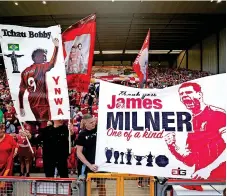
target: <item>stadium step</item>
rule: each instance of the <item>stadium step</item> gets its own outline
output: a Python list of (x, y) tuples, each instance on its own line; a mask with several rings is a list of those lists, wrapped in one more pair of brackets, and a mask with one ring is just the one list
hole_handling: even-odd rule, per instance
[(205, 191), (196, 191), (188, 190), (180, 186), (176, 185), (174, 186), (173, 187), (173, 196), (221, 196), (223, 195), (223, 191), (225, 187), (226, 186), (218, 185), (211, 185), (213, 186), (206, 185), (202, 186), (204, 190)]

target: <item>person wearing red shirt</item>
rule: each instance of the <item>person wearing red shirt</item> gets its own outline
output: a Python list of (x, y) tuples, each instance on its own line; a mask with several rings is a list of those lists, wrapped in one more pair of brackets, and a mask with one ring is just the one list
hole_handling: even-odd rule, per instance
[(24, 168), (26, 165), (26, 177), (29, 177), (30, 165), (32, 158), (32, 153), (29, 146), (27, 139), (27, 138), (30, 139), (31, 137), (30, 130), (28, 130), (27, 131), (26, 126), (23, 127), (25, 128), (24, 130), (20, 129), (19, 134), (17, 134), (16, 139), (17, 137), (17, 141), (19, 148), (18, 153), (21, 167), (21, 171), (20, 176), (23, 176), (24, 174)]
[(200, 85), (196, 83), (189, 82), (181, 85), (179, 89), (179, 93), (181, 102), (192, 112), (192, 116), (193, 132), (188, 133), (187, 143), (185, 153), (180, 153), (178, 148), (176, 144), (176, 141), (174, 133), (168, 134), (165, 137), (166, 142), (168, 147), (170, 151), (178, 160), (191, 167), (194, 166), (195, 170), (192, 176), (193, 179), (208, 179), (210, 180), (215, 179), (217, 180), (226, 179), (226, 159), (225, 155), (226, 143), (225, 139), (226, 127), (226, 115), (225, 110), (209, 105), (205, 104), (203, 100), (203, 96)]
[(94, 99), (94, 104), (92, 106), (92, 113), (93, 117), (98, 118), (98, 107), (96, 99)]
[(8, 176), (12, 175), (13, 163), (13, 159), (16, 155), (18, 150), (18, 146), (16, 142), (13, 137), (8, 134), (5, 134), (5, 126), (4, 124), (0, 124), (0, 176)]
[[(0, 124), (0, 176), (12, 176), (13, 172), (13, 160), (17, 153), (18, 149), (18, 148), (17, 144), (12, 136), (8, 134), (5, 134), (5, 126), (4, 124)], [(13, 186), (11, 182), (1, 182), (0, 185), (0, 195), (5, 195), (6, 192), (8, 196), (14, 195), (13, 194)]]
[(83, 115), (88, 113), (89, 106), (87, 101), (86, 100), (84, 104), (81, 104), (81, 111)]
[(37, 121), (48, 120), (50, 119), (50, 110), (48, 98), (48, 91), (46, 81), (46, 73), (50, 71), (55, 65), (57, 59), (59, 44), (59, 40), (54, 38), (53, 42), (55, 46), (53, 54), (51, 59), (50, 62), (46, 62), (46, 57), (47, 51), (42, 49), (38, 49), (32, 52), (32, 59), (35, 63), (28, 67), (22, 72), (21, 77), (21, 81), (19, 89), (19, 98), (20, 114), (23, 118), (25, 116), (24, 103), (23, 98), (24, 100), (24, 94), (27, 89), (28, 95), (28, 99), (30, 106), (31, 109)]
[(75, 94), (76, 104), (76, 105), (80, 105), (81, 99), (81, 94), (82, 93), (78, 92)]
[(13, 123), (16, 118), (15, 119), (15, 114), (16, 114), (14, 110), (13, 112), (13, 107), (12, 106), (8, 104), (6, 108), (7, 108), (7, 112), (4, 113), (4, 115), (5, 121), (9, 121)]

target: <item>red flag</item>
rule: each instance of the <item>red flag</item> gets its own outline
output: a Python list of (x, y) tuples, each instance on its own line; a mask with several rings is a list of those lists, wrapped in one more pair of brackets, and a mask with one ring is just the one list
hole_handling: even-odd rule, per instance
[(133, 68), (139, 78), (141, 84), (145, 83), (147, 81), (148, 71), (148, 61), (149, 51), (150, 33), (150, 29), (147, 34), (146, 39), (145, 39), (142, 47), (134, 63), (133, 64)]
[(91, 14), (70, 27), (63, 32), (62, 37), (64, 53), (67, 77), (68, 87), (75, 89), (79, 92), (87, 92), (90, 82), (92, 65), (93, 61), (95, 43), (96, 27), (96, 14)]

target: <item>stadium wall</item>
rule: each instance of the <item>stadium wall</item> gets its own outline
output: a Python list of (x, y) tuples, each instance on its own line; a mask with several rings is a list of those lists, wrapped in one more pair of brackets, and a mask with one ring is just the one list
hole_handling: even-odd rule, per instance
[(217, 48), (218, 44), (217, 43), (217, 35), (215, 34), (212, 35), (206, 38), (202, 41), (202, 71), (206, 71), (210, 72), (214, 74), (218, 73), (218, 63)]
[(182, 68), (186, 68), (186, 61), (187, 63), (186, 58), (186, 51), (182, 51), (177, 58), (177, 67), (180, 68), (178, 67)]
[(193, 46), (189, 49), (180, 53), (177, 59), (177, 67), (186, 68), (193, 70), (196, 70), (207, 71), (214, 74), (221, 73), (225, 73), (226, 71), (226, 29), (223, 29), (217, 33), (211, 35), (202, 40), (198, 43)]
[(198, 44), (194, 45), (189, 51), (188, 49), (188, 69), (195, 70), (200, 70), (201, 68), (201, 55), (200, 44)]
[(219, 73), (225, 73), (226, 71), (226, 29), (224, 29), (220, 31), (219, 36)]

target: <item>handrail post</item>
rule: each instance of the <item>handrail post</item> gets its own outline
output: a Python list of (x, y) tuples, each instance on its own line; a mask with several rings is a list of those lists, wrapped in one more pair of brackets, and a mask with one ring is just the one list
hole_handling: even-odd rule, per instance
[(91, 196), (91, 179), (89, 175), (89, 173), (86, 180), (87, 180), (86, 187), (87, 192), (86, 190), (86, 196)]
[(35, 180), (34, 185), (34, 196), (38, 195), (37, 194), (37, 182)]
[(150, 183), (149, 181), (150, 189), (150, 196), (155, 196), (154, 189), (154, 180), (151, 176), (149, 179)]

